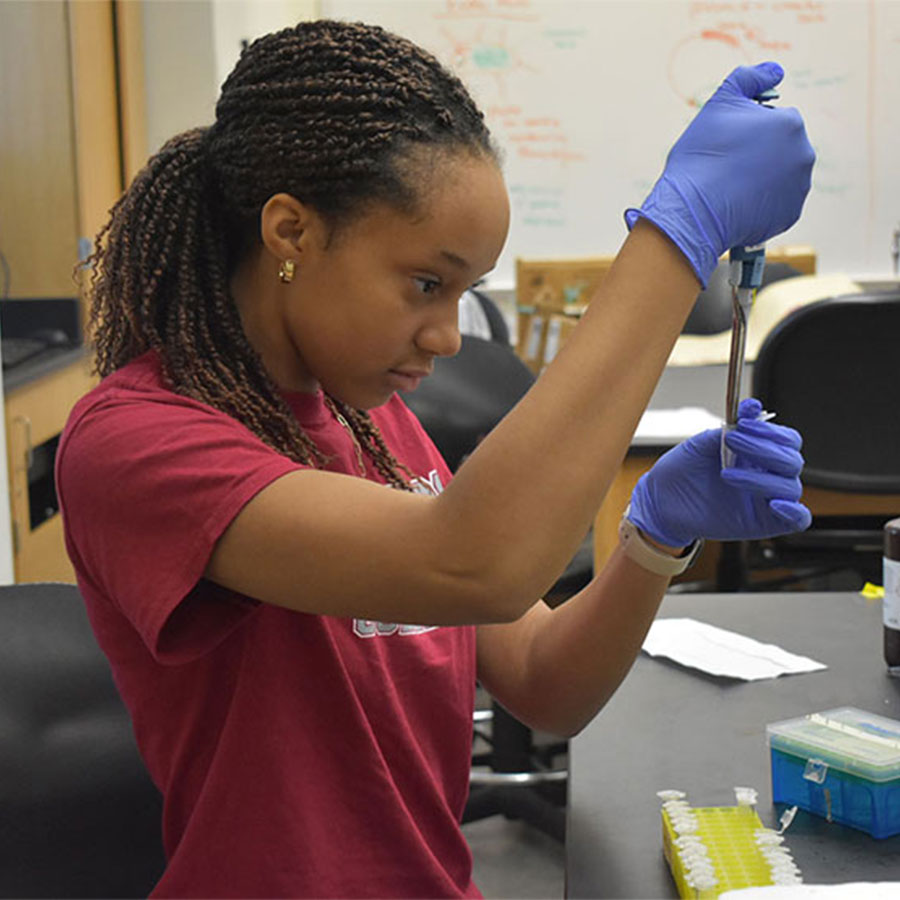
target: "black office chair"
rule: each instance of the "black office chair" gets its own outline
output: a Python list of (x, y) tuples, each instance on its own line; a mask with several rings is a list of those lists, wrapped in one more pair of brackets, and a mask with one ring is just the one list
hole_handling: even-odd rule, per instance
[(516, 355), (510, 345), (463, 334), (459, 353), (455, 356), (436, 358), (433, 374), (423, 381), (415, 391), (403, 394), (403, 399), (420, 421), (452, 471), (456, 470), (484, 437), (489, 433), (535, 382), (535, 376)]
[[(761, 345), (753, 370), (753, 394), (777, 414), (777, 421), (798, 429), (804, 438), (804, 484), (839, 491), (866, 493), (900, 493), (900, 343), (900, 290), (840, 296), (810, 303), (792, 312), (774, 328)], [(882, 524), (892, 516), (816, 516), (809, 531), (767, 541), (746, 543), (744, 589), (770, 589), (848, 571), (861, 584), (865, 581), (881, 582)], [(772, 575), (773, 570), (784, 570), (784, 574), (754, 582), (753, 574)]]
[[(436, 359), (434, 374), (404, 398), (440, 451), (451, 469), (455, 470), (534, 383), (535, 377), (510, 347), (508, 330), (498, 338), (489, 341), (463, 334), (461, 350), (455, 357)], [(476, 738), (489, 749), (474, 754), (470, 796), (463, 820), (467, 822), (498, 814), (527, 822), (562, 841), (565, 829), (566, 770), (558, 767), (558, 760), (566, 753), (567, 743), (536, 735), (493, 700), (490, 708), (476, 711)], [(551, 604), (560, 603), (587, 584), (593, 576), (592, 542), (589, 534), (569, 565), (546, 597)], [(480, 294), (480, 303), (493, 307), (491, 300)]]
[(0, 587), (0, 856), (0, 896), (23, 898), (146, 897), (165, 868), (161, 840), (161, 798), (146, 772), (135, 745), (130, 720), (113, 683), (106, 658), (98, 648), (76, 586), (63, 584), (42, 583)]
[[(728, 281), (729, 265), (727, 261), (720, 261), (714, 270), (706, 288), (700, 292), (682, 330), (682, 334), (695, 335), (705, 335), (716, 334), (729, 330), (732, 325), (732, 288)], [(801, 275), (800, 271), (786, 263), (768, 263), (764, 269), (761, 289), (777, 281)]]
[(489, 325), (491, 334), (490, 339), (500, 344), (509, 345), (511, 340), (510, 330), (502, 313), (495, 303), (483, 292), (475, 288), (470, 288), (469, 292), (475, 297), (482, 309)]

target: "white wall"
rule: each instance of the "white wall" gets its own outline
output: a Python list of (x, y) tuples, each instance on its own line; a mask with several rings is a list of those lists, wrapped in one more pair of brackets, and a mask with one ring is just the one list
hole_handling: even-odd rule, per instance
[(213, 8), (209, 0), (145, 0), (142, 4), (146, 101), (147, 154), (152, 155), (173, 135), (199, 125), (210, 124), (214, 119), (217, 88), (215, 80), (216, 65), (213, 37)]
[(300, 21), (315, 18), (318, 14), (319, 0), (266, 0), (254, 2), (250, 0), (212, 0), (213, 14), (213, 37), (216, 62), (216, 86), (220, 86), (237, 61), (244, 40), (250, 41), (264, 34), (294, 25)]
[(318, 15), (319, 0), (142, 0), (146, 99), (147, 155), (154, 154), (167, 139), (192, 127), (213, 123), (215, 116), (215, 106), (221, 84), (236, 62), (244, 40), (251, 41), (262, 34), (289, 26)]

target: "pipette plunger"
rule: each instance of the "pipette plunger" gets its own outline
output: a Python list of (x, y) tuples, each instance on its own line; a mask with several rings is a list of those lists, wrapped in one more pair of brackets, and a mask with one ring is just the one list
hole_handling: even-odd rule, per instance
[[(721, 459), (723, 468), (733, 465), (735, 455), (725, 446), (725, 433), (737, 425), (742, 376), (746, 349), (747, 324), (757, 290), (762, 283), (765, 261), (765, 244), (754, 246), (736, 246), (731, 248), (729, 255), (729, 282), (732, 287), (732, 332), (726, 390), (725, 427), (722, 432)], [(753, 99), (762, 105), (779, 97), (778, 92), (769, 89)]]

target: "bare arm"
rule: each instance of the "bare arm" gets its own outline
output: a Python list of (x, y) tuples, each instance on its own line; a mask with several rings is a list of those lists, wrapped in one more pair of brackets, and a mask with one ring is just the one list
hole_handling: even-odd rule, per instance
[(553, 610), (540, 602), (516, 622), (478, 628), (478, 678), (486, 689), (518, 718), (535, 728), (563, 736), (572, 736), (582, 729), (612, 696), (632, 666), (669, 583), (668, 577), (652, 574), (626, 557), (619, 546), (602, 572), (583, 590)]
[(210, 579), (262, 600), (307, 612), (429, 624), (504, 622), (518, 619), (560, 574), (588, 528), (617, 469), (699, 288), (695, 275), (679, 251), (653, 226), (638, 222), (571, 339), (537, 383), (467, 461), (441, 497), (429, 498), (388, 490), (363, 480), (321, 471), (302, 471), (277, 480), (245, 506), (215, 547), (206, 572)]

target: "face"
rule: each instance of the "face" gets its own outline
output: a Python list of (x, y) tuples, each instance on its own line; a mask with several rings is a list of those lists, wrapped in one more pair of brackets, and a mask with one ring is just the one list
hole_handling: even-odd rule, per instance
[(436, 168), (423, 192), (418, 211), (412, 216), (381, 205), (339, 231), (330, 242), (322, 224), (314, 221), (301, 235), (296, 276), (281, 307), (284, 333), (293, 359), (289, 361), (291, 387), (306, 390), (322, 389), (353, 407), (366, 410), (385, 403), (396, 390), (411, 391), (432, 371), (435, 357), (452, 355), (459, 351), (458, 300), (463, 292), (494, 267), (505, 241), (509, 223), (509, 202), (501, 173), (494, 162), (466, 155)]

